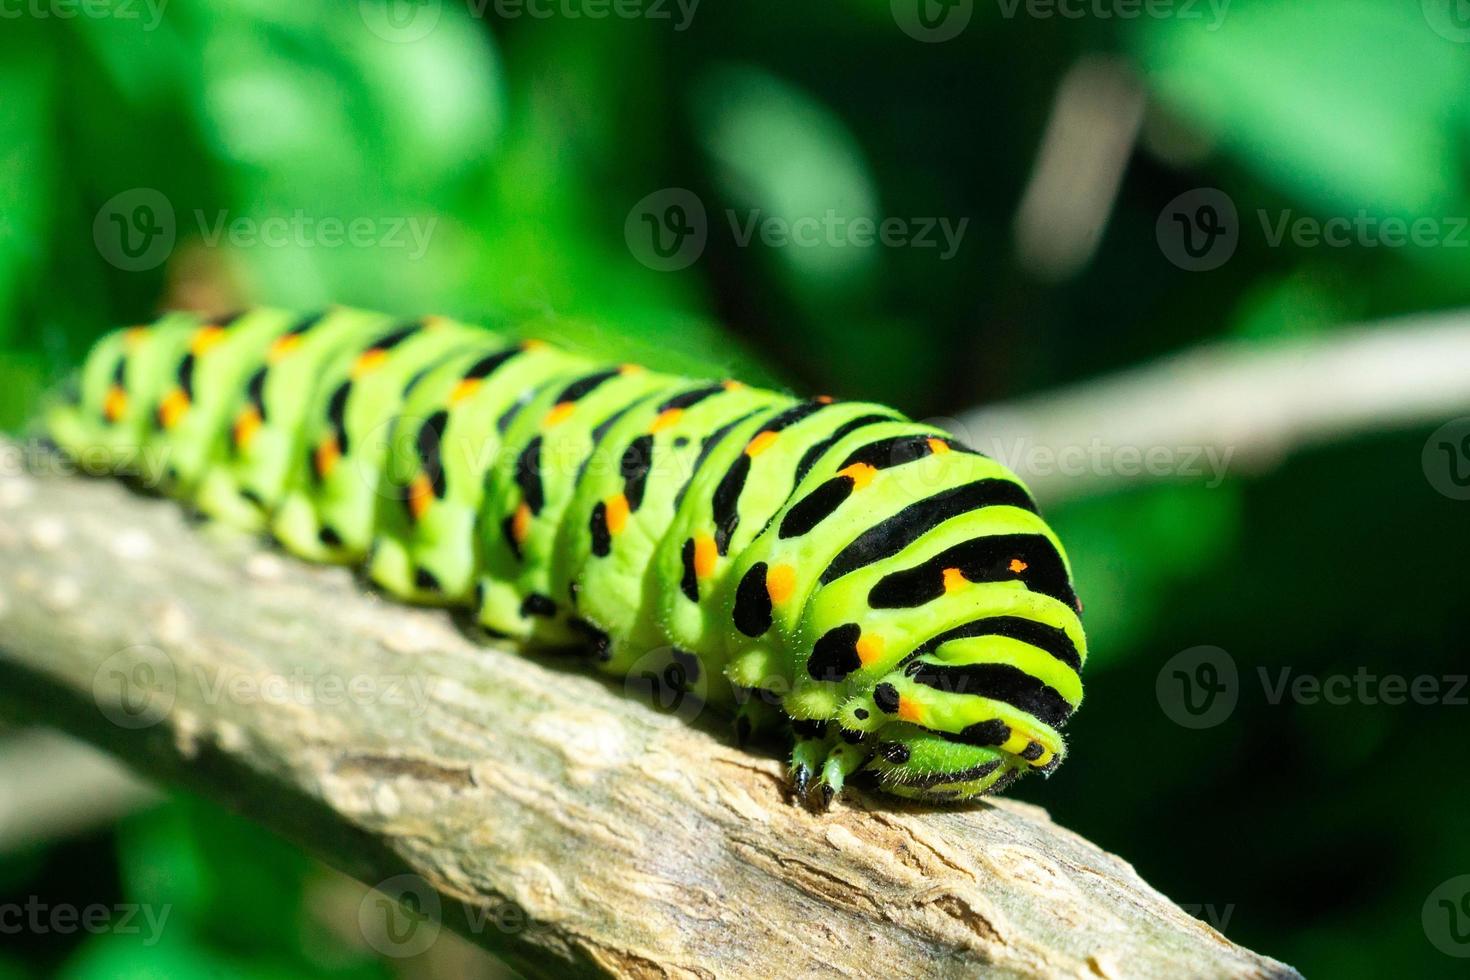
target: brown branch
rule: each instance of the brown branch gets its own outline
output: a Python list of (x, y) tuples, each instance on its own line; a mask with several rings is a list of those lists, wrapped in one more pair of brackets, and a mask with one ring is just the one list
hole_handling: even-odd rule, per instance
[[(106, 748), (149, 776), (187, 785), (250, 815), (370, 884), (411, 871), (431, 884), (446, 921), (529, 975), (742, 976), (870, 975), (1293, 976), (1291, 969), (1234, 945), (1151, 889), (1126, 863), (1053, 823), (1035, 806), (1003, 800), (959, 810), (926, 809), (852, 794), (821, 815), (790, 805), (776, 752), (735, 749), (716, 717), (674, 718), (572, 663), (523, 655), (465, 637), (443, 612), (412, 609), (367, 593), (345, 570), (307, 566), (214, 527), (190, 528), (176, 505), (138, 497), (113, 482), (19, 473), (13, 464), (0, 471), (0, 709), (15, 722), (52, 724)], [(16, 455), (0, 442), (0, 464)]]

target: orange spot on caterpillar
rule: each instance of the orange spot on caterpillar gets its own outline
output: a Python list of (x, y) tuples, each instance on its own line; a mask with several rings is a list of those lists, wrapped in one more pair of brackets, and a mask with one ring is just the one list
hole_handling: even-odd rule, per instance
[(511, 524), (511, 535), (518, 545), (523, 544), (529, 534), (531, 521), (533, 516), (529, 505), (522, 502), (514, 512)]
[(824, 394), (816, 397), (814, 400), (823, 405), (832, 404), (835, 400), (833, 396)]
[(445, 317), (437, 315), (427, 315), (422, 318), (421, 323), (422, 327), (426, 330), (440, 330), (449, 326), (452, 321)]
[(900, 720), (906, 721), (918, 724), (922, 724), (923, 711), (921, 705), (913, 699), (902, 695), (899, 697), (897, 714)]
[(553, 427), (563, 422), (574, 412), (576, 407), (574, 402), (562, 402), (555, 405), (546, 415), (542, 424), (544, 428)]
[(695, 537), (694, 566), (696, 576), (701, 579), (710, 578), (714, 574), (718, 559), (718, 551), (714, 537), (707, 535), (700, 535)]
[(619, 365), (619, 373), (626, 376), (645, 372), (647, 369), (641, 365), (630, 363)]
[(723, 389), (727, 391), (733, 391), (740, 390), (746, 387), (742, 382), (733, 379), (723, 381), (722, 384)]
[(677, 423), (684, 414), (684, 409), (675, 407), (665, 410), (655, 417), (648, 430), (650, 434), (659, 432)]
[(1008, 565), (1009, 570), (1014, 573), (1019, 574), (1023, 572), (1029, 568), (1029, 564), (1019, 558), (1013, 558)]
[(408, 507), (414, 521), (421, 521), (431, 505), (434, 496), (432, 482), (427, 475), (421, 472), (414, 477), (408, 489)]
[(785, 564), (778, 564), (770, 567), (767, 574), (766, 582), (768, 594), (773, 604), (781, 604), (791, 597), (794, 592), (796, 581), (795, 570), (792, 566)]
[(451, 405), (457, 405), (470, 398), (482, 387), (482, 380), (475, 378), (467, 378), (459, 381), (451, 393), (449, 400)]
[(341, 449), (335, 434), (329, 434), (321, 440), (314, 452), (314, 465), (319, 476), (324, 479), (331, 475), (341, 457)]
[(389, 354), (387, 350), (376, 348), (371, 348), (360, 355), (355, 362), (351, 370), (351, 377), (356, 380), (380, 368), (387, 359)]
[(605, 499), (605, 512), (607, 528), (612, 535), (620, 534), (626, 526), (630, 514), (629, 503), (625, 495), (617, 494)]
[(854, 484), (854, 490), (861, 490), (871, 482), (877, 471), (875, 467), (866, 463), (855, 463), (839, 471), (838, 475), (850, 478)]
[(946, 593), (952, 593), (965, 587), (969, 583), (959, 568), (947, 568), (943, 570), (943, 585)]
[(190, 406), (189, 396), (180, 388), (176, 387), (169, 391), (159, 405), (157, 415), (159, 425), (166, 430), (174, 428), (187, 412)]
[(751, 439), (744, 451), (746, 455), (752, 458), (756, 457), (767, 450), (778, 438), (777, 432), (767, 430), (759, 433)]
[(303, 340), (302, 335), (293, 333), (280, 336), (272, 342), (267, 354), (267, 362), (273, 365), (286, 358), (300, 346)]
[(128, 329), (124, 334), (123, 341), (125, 349), (130, 351), (134, 350), (138, 347), (146, 340), (150, 333), (150, 329), (146, 326), (136, 326)]
[(526, 339), (520, 343), (521, 349), (528, 352), (546, 349), (548, 346), (547, 342), (537, 339)]
[(927, 444), (931, 454), (938, 455), (950, 452), (951, 448), (948, 443), (941, 439), (932, 437), (927, 439)]
[[(859, 658), (864, 667), (870, 666), (882, 655), (885, 645), (884, 639), (880, 635), (864, 633), (860, 636), (855, 646)], [(902, 711), (902, 698), (899, 705)]]
[(128, 397), (124, 388), (118, 385), (113, 385), (108, 390), (104, 398), (102, 409), (105, 420), (110, 423), (116, 423), (122, 418), (126, 411), (128, 403)]
[(248, 448), (253, 441), (263, 423), (260, 413), (253, 404), (242, 409), (235, 419), (232, 429), (232, 437), (235, 445), (241, 449)]
[(193, 334), (190, 343), (190, 352), (197, 356), (204, 354), (224, 340), (226, 335), (226, 328), (211, 325), (202, 327)]

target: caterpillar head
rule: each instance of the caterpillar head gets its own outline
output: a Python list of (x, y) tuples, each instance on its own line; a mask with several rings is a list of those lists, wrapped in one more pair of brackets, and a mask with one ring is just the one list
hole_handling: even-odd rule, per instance
[(909, 723), (897, 722), (884, 726), (876, 738), (876, 755), (867, 763), (886, 791), (901, 796), (924, 800), (952, 800), (970, 798), (1001, 790), (1024, 770), (1010, 756), (991, 747), (976, 746), (948, 738), (946, 734)]
[(1015, 641), (986, 637), (952, 641), (911, 659), (885, 676), (867, 693), (850, 699), (841, 709), (839, 723), (845, 729), (864, 732), (875, 753), (868, 764), (888, 792), (913, 798), (943, 800), (963, 799), (1001, 790), (1024, 771), (1052, 772), (1065, 755), (1065, 744), (1058, 729), (1081, 699), (1080, 684), (1066, 685), (1052, 677), (1039, 677), (1012, 661), (1030, 654), (1015, 649)]

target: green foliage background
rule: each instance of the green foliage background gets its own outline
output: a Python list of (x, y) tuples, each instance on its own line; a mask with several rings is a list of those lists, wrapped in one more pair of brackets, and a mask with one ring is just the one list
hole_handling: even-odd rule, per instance
[[(690, 19), (594, 19), (574, 0), (544, 19), (428, 2), (438, 19), (421, 38), (396, 34), (387, 4), (260, 0), (135, 0), (69, 16), (52, 0), (0, 20), (0, 428), (17, 429), (108, 325), (143, 318), (161, 304), (269, 303), (310, 309), (333, 301), (406, 313), (435, 311), (502, 322), (541, 318), (554, 338), (620, 359), (891, 402), (919, 417), (1030, 394), (1222, 337), (1266, 345), (1354, 322), (1470, 302), (1470, 247), (1271, 247), (1255, 215), (1457, 218), (1469, 214), (1470, 46), (1448, 37), (1434, 0), (1235, 0), (1171, 16), (1063, 15), (1048, 5), (979, 2), (964, 33), (945, 44), (921, 44), (898, 28), (888, 0), (839, 0), (823, 5), (705, 0)], [(1074, 758), (1053, 781), (1020, 789), (1065, 824), (1131, 860), (1146, 878), (1244, 943), (1320, 976), (1453, 975), (1458, 964), (1427, 941), (1420, 908), (1438, 883), (1469, 871), (1465, 705), (1273, 704), (1258, 673), (1464, 675), (1466, 507), (1434, 491), (1418, 462), (1428, 431), (1380, 431), (1307, 453), (1262, 473), (1235, 469), (1221, 487), (1176, 483), (1109, 493), (1048, 510), (1075, 561), (1094, 646), (1086, 705), (1070, 729)], [(384, 976), (390, 969), (314, 925), (305, 908), (312, 868), (290, 850), (200, 803), (181, 799), (99, 837), (0, 860), (0, 900), (169, 902), (177, 919), (156, 948), (125, 936), (32, 936), (0, 947), (0, 977)], [(1095, 258), (1060, 284), (1034, 276), (1015, 256), (1014, 222), (1061, 76), (1090, 54), (1120, 59), (1148, 89), (1149, 112)], [(796, 218), (827, 210), (969, 221), (960, 250), (737, 247), (723, 219), (725, 208)], [(301, 211), (318, 218), (434, 221), (427, 249), (210, 244), (198, 232), (216, 220), (287, 218)], [(1242, 240), (1233, 260), (1210, 274), (1180, 271), (1160, 252), (1154, 225), (1166, 202), (1194, 187), (1221, 187), (1241, 210)], [(1154, 681), (1169, 656), (1204, 643), (1227, 649), (1242, 671), (1241, 704), (1225, 725), (1182, 730), (1159, 709)], [(710, 208), (710, 246), (689, 269), (659, 273), (636, 260), (623, 239), (628, 211), (651, 191), (689, 187)], [(175, 211), (179, 238), (166, 264), (132, 273), (105, 261), (92, 227), (107, 201), (136, 187), (159, 190)]]

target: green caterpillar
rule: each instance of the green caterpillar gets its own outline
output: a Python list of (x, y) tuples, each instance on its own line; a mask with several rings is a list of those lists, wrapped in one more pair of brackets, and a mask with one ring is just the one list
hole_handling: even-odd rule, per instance
[(87, 358), (76, 392), (48, 411), (50, 437), (84, 466), (152, 483), (217, 519), (270, 533), (290, 552), (318, 561), (365, 564), (374, 583), (403, 600), (472, 608), (485, 629), (536, 644), (585, 648), (610, 673), (652, 673), (734, 711), (739, 737), (788, 721), (795, 740), (789, 763), (798, 799), (816, 790), (824, 806), (860, 768), (873, 772), (884, 790), (907, 797), (955, 801), (1000, 789), (1026, 770), (1053, 771), (1066, 752), (1060, 729), (1080, 702), (1085, 642), (1066, 557), (1021, 484), (1003, 466), (936, 429), (874, 404), (790, 397), (729, 382), (692, 381), (630, 366), (603, 367), (535, 341), (519, 343), (439, 317), (406, 323), (348, 308), (303, 318), (275, 309), (210, 320), (180, 313), (106, 336)]

